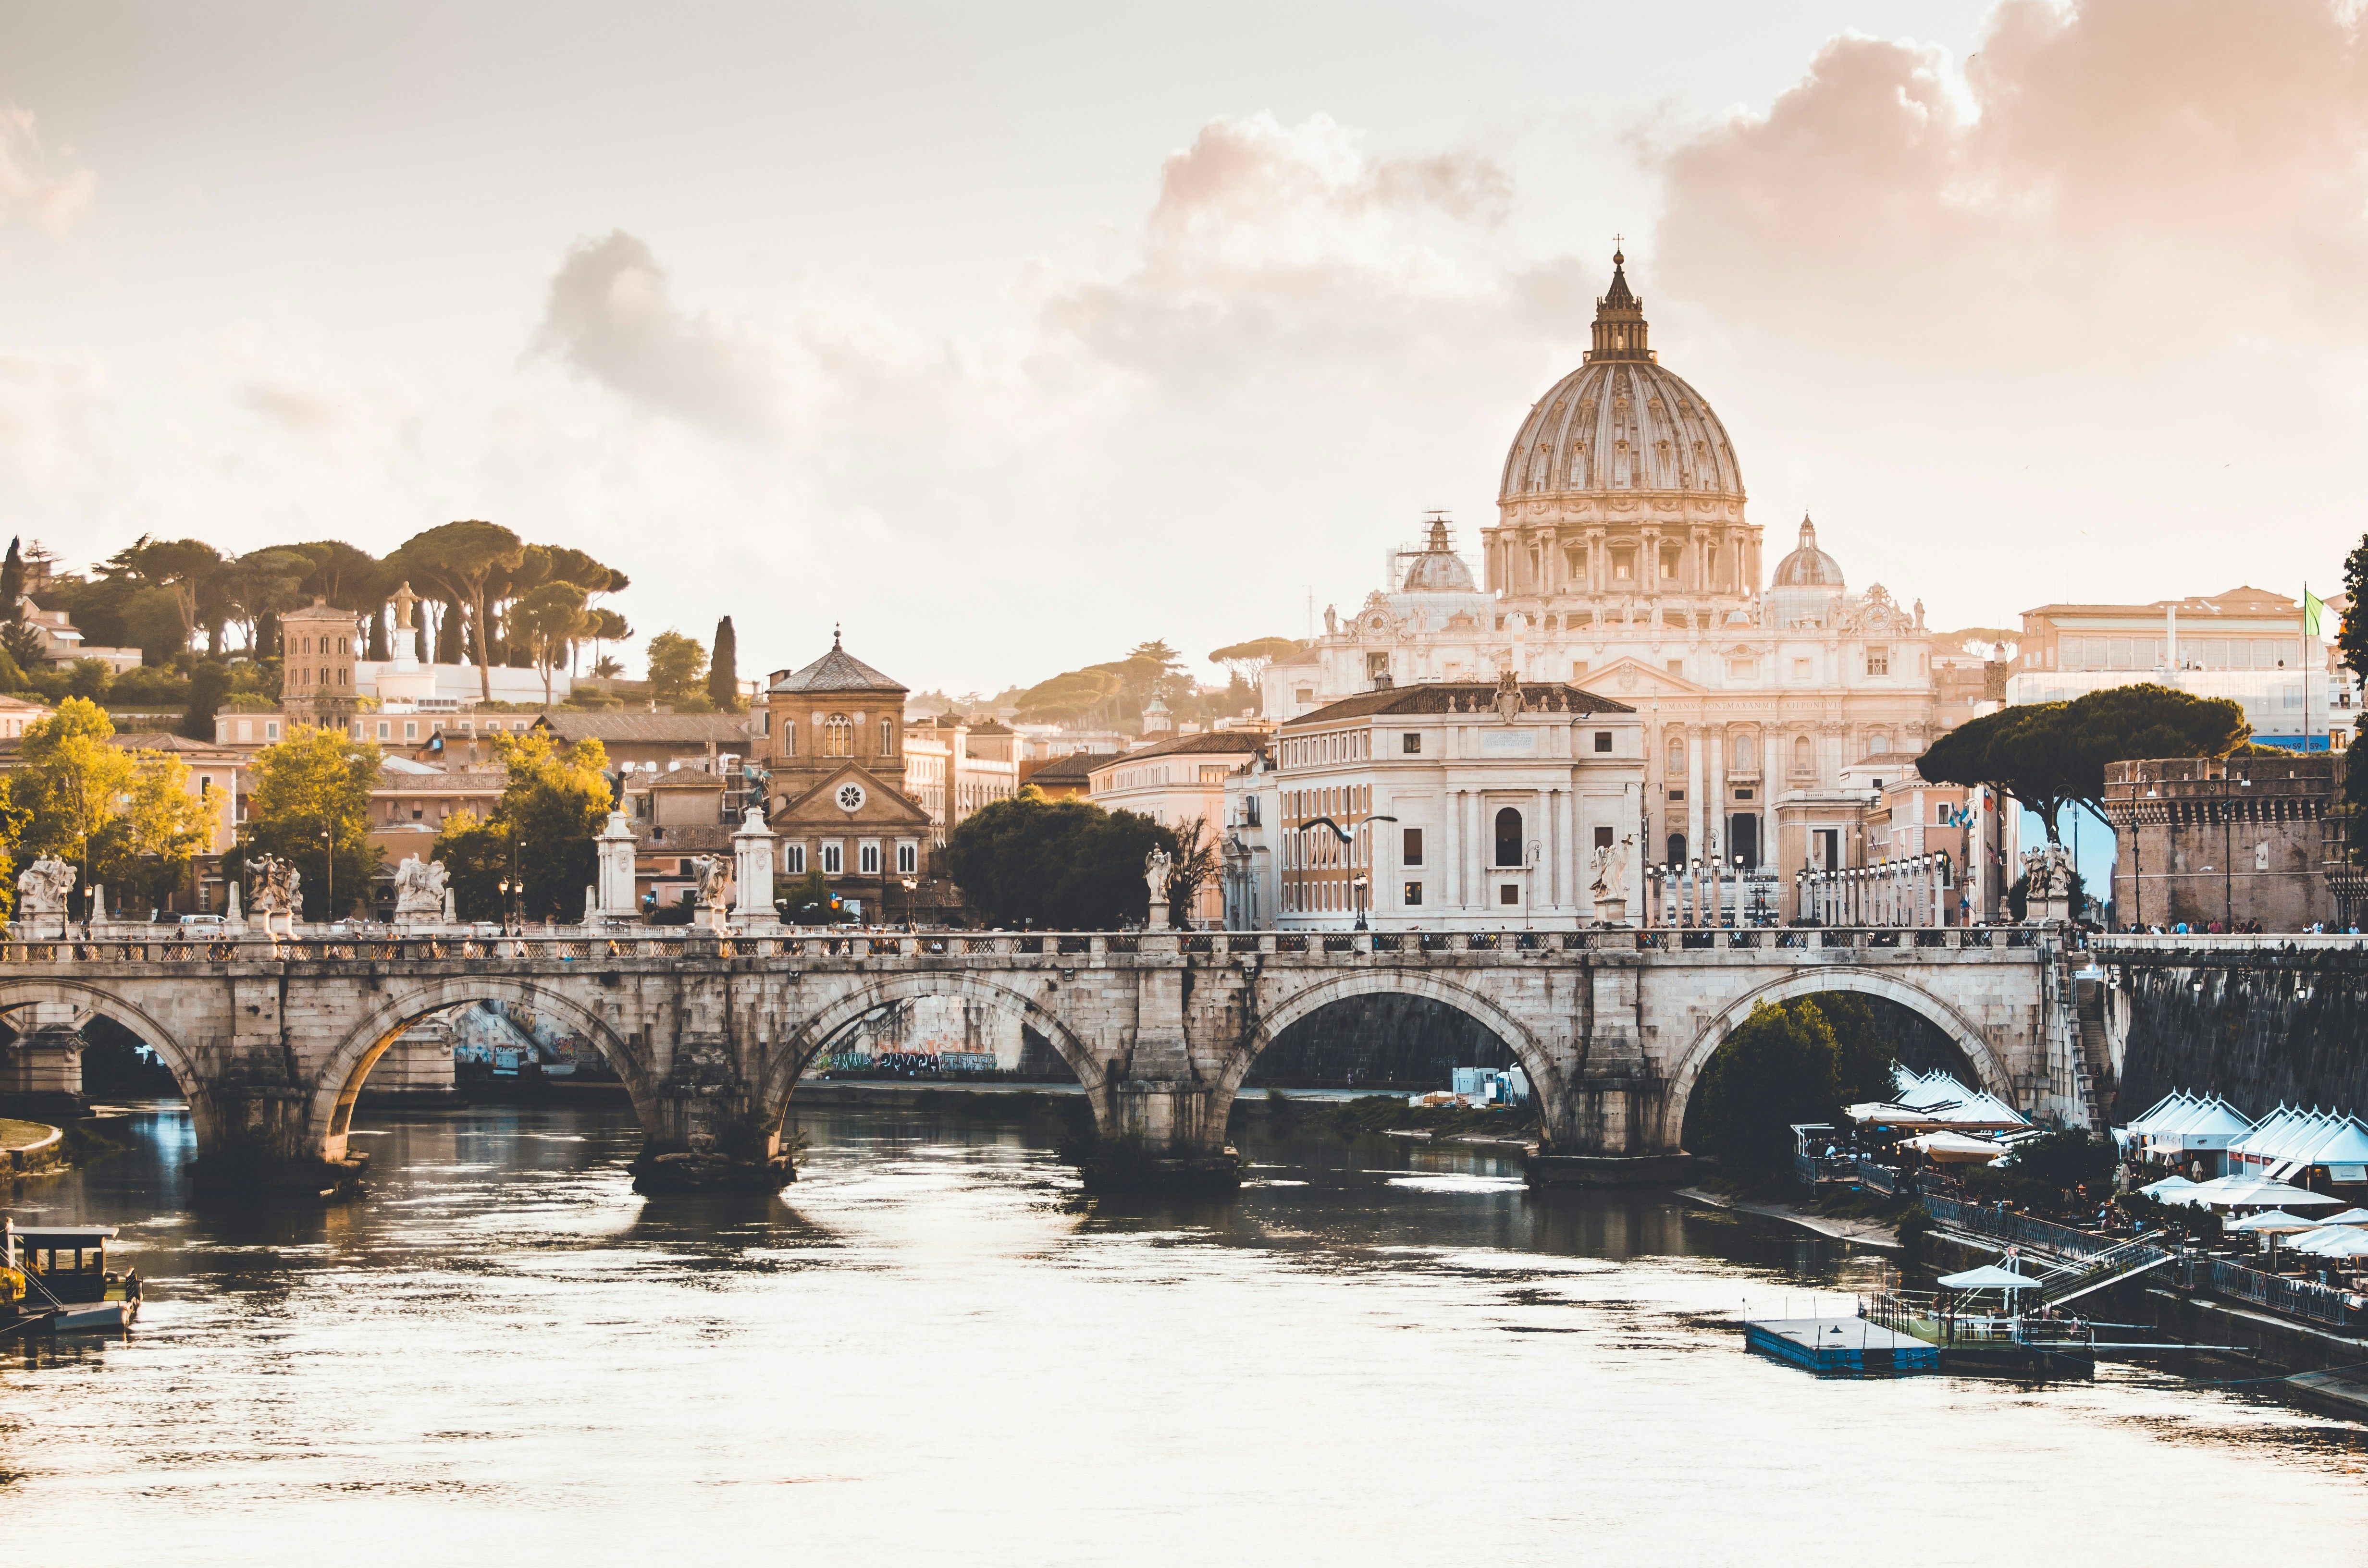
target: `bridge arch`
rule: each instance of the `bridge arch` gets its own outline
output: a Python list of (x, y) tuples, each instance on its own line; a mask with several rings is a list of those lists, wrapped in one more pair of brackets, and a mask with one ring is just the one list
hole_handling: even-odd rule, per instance
[(459, 973), (422, 979), (378, 993), (359, 1019), (348, 1028), (323, 1065), (307, 1107), (306, 1139), (322, 1159), (343, 1159), (353, 1105), (373, 1066), (402, 1034), (423, 1017), (450, 1008), (481, 1002), (512, 1002), (563, 1019), (587, 1038), (620, 1076), (644, 1127), (650, 1126), (655, 1095), (644, 1057), (620, 1040), (603, 1018), (556, 986), (517, 976)]
[[(1431, 973), (1393, 967), (1338, 972), (1302, 987), (1259, 1009), (1239, 1046), (1224, 1063), (1209, 1117), (1212, 1127), (1223, 1128), (1240, 1085), (1258, 1058), (1294, 1024), (1334, 1004), (1368, 996), (1400, 995), (1421, 997), (1459, 1011), (1496, 1035), (1517, 1059), (1538, 1097), (1543, 1139), (1550, 1145), (1567, 1121), (1570, 1106), (1568, 1084), (1554, 1057), (1528, 1028), (1480, 993)], [(1263, 988), (1269, 977), (1261, 975), (1258, 983)]]
[(768, 1057), (760, 1083), (757, 1103), (769, 1124), (778, 1126), (786, 1114), (792, 1091), (815, 1055), (835, 1038), (862, 1019), (900, 1003), (933, 998), (958, 998), (1015, 1014), (1047, 1040), (1078, 1079), (1100, 1125), (1108, 1126), (1108, 1074), (1103, 1062), (1051, 1006), (1009, 985), (960, 971), (921, 971), (882, 976), (844, 992), (807, 1016)]
[(1884, 998), (1918, 1014), (1948, 1035), (1982, 1081), (1976, 1085), (2012, 1106), (2016, 1103), (2011, 1075), (1998, 1051), (1981, 1028), (1948, 1002), (1918, 985), (1876, 970), (1855, 965), (1816, 965), (1769, 981), (1731, 1000), (1695, 1037), (1678, 1064), (1666, 1105), (1665, 1142), (1671, 1149), (1678, 1148), (1687, 1108), (1698, 1079), (1720, 1046), (1759, 1004), (1774, 1005), (1824, 993), (1842, 992)]
[(141, 1038), (167, 1067), (190, 1108), (201, 1145), (211, 1138), (213, 1108), (203, 1078), (199, 1075), (185, 1044), (151, 1013), (112, 994), (78, 980), (45, 979), (0, 980), (0, 1016), (36, 1002), (73, 1006), (79, 1011), (104, 1015)]

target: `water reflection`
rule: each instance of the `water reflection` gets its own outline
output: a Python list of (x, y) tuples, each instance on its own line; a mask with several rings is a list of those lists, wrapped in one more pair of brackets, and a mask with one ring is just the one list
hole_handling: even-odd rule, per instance
[(357, 1140), (375, 1162), (367, 1199), (336, 1207), (202, 1203), (186, 1186), (187, 1119), (176, 1110), (143, 1114), (131, 1153), (17, 1194), (17, 1213), (115, 1221), (151, 1286), (141, 1328), (126, 1341), (10, 1347), (0, 1361), (0, 1486), (15, 1561), (61, 1562), (107, 1549), (185, 1562), (541, 1562), (741, 1548), (867, 1562), (1204, 1563), (1213, 1551), (1303, 1562), (1556, 1561), (1603, 1551), (1634, 1562), (1821, 1562), (1909, 1551), (1925, 1562), (1986, 1562), (2002, 1539), (2023, 1562), (2084, 1559), (2100, 1540), (2195, 1555), (2259, 1550), (2270, 1517), (2280, 1550), (2349, 1558), (2367, 1514), (2359, 1433), (2238, 1389), (2203, 1390), (2123, 1368), (2092, 1384), (2029, 1391), (1952, 1380), (1828, 1385), (1742, 1354), (1731, 1323), (1738, 1305), (1854, 1291), (1875, 1265), (1818, 1238), (1640, 1193), (1524, 1192), (1513, 1162), (1484, 1151), (1245, 1131), (1251, 1183), (1236, 1201), (1088, 1200), (1050, 1155), (1050, 1124), (836, 1109), (808, 1112), (805, 1176), (785, 1195), (633, 1196), (625, 1169), (639, 1136), (622, 1108), (522, 1106), (367, 1118)]

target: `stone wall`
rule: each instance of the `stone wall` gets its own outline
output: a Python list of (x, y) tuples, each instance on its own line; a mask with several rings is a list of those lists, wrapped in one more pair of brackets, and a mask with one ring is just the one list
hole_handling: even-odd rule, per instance
[(2340, 825), (2330, 810), (2341, 798), (2344, 755), (2155, 759), (2109, 765), (2106, 770), (2106, 812), (2118, 838), (2112, 892), (2115, 922), (2169, 928), (2182, 921), (2194, 929), (2257, 924), (2264, 931), (2297, 931), (2338, 917), (2328, 875), (2340, 867)]
[(2220, 1095), (2255, 1119), (2283, 1104), (2368, 1115), (2368, 950), (2264, 945), (2237, 951), (2169, 948), (2140, 955), (2112, 954), (2108, 1025), (2122, 1062), (2115, 1119), (2125, 1120), (2174, 1089)]

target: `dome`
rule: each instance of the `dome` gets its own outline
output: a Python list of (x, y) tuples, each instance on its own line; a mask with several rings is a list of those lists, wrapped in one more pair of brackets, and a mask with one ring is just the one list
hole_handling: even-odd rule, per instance
[(1405, 574), (1401, 591), (1407, 593), (1474, 593), (1476, 583), (1468, 566), (1452, 547), (1446, 522), (1433, 518), (1424, 550), (1415, 555)]
[(1598, 301), (1593, 347), (1582, 366), (1555, 384), (1533, 407), (1510, 447), (1500, 487), (1500, 503), (1575, 492), (1680, 492), (1742, 500), (1745, 494), (1738, 463), (1725, 428), (1704, 399), (1686, 381), (1655, 362), (1642, 310), (1624, 278), (1624, 257), (1615, 252), (1615, 275), (1609, 293)]
[(1778, 588), (1810, 586), (1839, 589), (1845, 586), (1843, 573), (1838, 562), (1817, 547), (1814, 525), (1804, 514), (1800, 529), (1797, 548), (1777, 564), (1770, 585)]

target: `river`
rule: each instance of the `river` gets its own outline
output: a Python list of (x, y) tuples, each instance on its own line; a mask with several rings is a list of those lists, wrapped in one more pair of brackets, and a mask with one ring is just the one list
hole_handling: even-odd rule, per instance
[(1247, 1135), (1250, 1183), (1233, 1203), (1088, 1202), (1033, 1122), (863, 1109), (807, 1112), (803, 1176), (784, 1196), (641, 1199), (624, 1172), (639, 1136), (622, 1106), (573, 1104), (360, 1116), (374, 1174), (363, 1199), (330, 1208), (220, 1208), (188, 1190), (186, 1113), (142, 1115), (131, 1151), (18, 1192), (20, 1221), (113, 1221), (149, 1286), (142, 1321), (129, 1339), (0, 1351), (0, 1562), (367, 1564), (712, 1562), (755, 1551), (820, 1563), (2065, 1563), (2122, 1559), (2350, 1564), (2368, 1557), (2368, 1437), (2241, 1387), (2201, 1387), (2122, 1366), (2089, 1383), (2032, 1389), (1951, 1378), (1826, 1382), (1741, 1349), (1737, 1312), (1839, 1301), (1871, 1277), (1868, 1255), (1651, 1194), (1526, 1193), (1514, 1163), (1468, 1152)]

